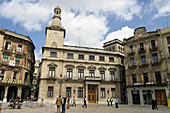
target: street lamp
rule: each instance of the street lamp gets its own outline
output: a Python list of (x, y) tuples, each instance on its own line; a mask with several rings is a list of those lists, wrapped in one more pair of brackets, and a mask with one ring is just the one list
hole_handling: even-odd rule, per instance
[(62, 75), (60, 75), (60, 77), (58, 81), (59, 85), (60, 83), (60, 88), (59, 95), (61, 95), (61, 89), (63, 82)]

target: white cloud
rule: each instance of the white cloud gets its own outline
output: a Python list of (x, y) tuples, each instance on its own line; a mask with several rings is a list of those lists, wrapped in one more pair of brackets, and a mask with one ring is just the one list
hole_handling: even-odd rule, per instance
[(150, 5), (151, 9), (151, 10), (156, 11), (156, 13), (153, 18), (154, 18), (154, 19), (162, 16), (166, 16), (170, 15), (170, 0), (152, 0)]
[(118, 39), (122, 41), (123, 41), (124, 38), (128, 38), (134, 35), (133, 32), (134, 34), (134, 29), (130, 28), (127, 26), (124, 27), (120, 30), (115, 31), (109, 34), (108, 35), (104, 41), (102, 42), (106, 42), (117, 38)]
[(34, 51), (35, 55), (35, 60), (40, 60), (42, 57), (42, 49), (39, 51)]

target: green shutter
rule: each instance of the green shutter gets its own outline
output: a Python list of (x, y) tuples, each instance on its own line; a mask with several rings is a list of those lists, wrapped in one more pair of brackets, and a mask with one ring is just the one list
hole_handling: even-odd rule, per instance
[(8, 55), (4, 54), (3, 57), (4, 59), (5, 57), (8, 58)]
[(18, 57), (16, 57), (16, 61), (20, 61), (20, 58)]

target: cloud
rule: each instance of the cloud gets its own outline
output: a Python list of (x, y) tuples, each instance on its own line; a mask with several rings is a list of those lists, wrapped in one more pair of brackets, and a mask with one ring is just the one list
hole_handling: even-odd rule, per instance
[(103, 42), (103, 43), (117, 38), (118, 39), (122, 41), (123, 41), (124, 38), (128, 38), (134, 35), (133, 32), (134, 34), (134, 29), (130, 28), (127, 26), (124, 27), (120, 30), (115, 31), (109, 34), (108, 35), (104, 41)]
[(42, 57), (42, 48), (41, 50), (37, 52), (38, 51), (34, 51), (35, 55), (35, 60), (40, 60)]
[(155, 12), (153, 19), (163, 16), (169, 16), (170, 14), (170, 8), (169, 4), (170, 6), (170, 1), (168, 0), (152, 0), (150, 6), (151, 10)]

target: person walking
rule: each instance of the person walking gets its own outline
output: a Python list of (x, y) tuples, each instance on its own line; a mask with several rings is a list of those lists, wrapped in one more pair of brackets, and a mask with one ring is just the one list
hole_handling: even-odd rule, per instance
[(119, 100), (116, 96), (115, 101), (115, 107), (118, 108), (118, 104)]
[(158, 110), (157, 103), (158, 102), (154, 99), (152, 99), (152, 110)]
[(85, 96), (84, 100), (84, 104), (85, 105), (81, 106), (87, 108), (86, 100), (87, 101)]
[(107, 98), (108, 106), (111, 106), (109, 105), (110, 101), (109, 97)]
[(62, 99), (60, 94), (56, 101), (57, 109), (57, 113), (61, 113), (60, 108), (62, 103)]
[(156, 99), (155, 101), (154, 99), (155, 103), (155, 110), (158, 110), (157, 103)]
[(65, 109), (66, 99), (68, 99), (64, 96), (63, 95), (62, 102), (62, 113), (65, 113)]
[(74, 97), (73, 95), (73, 101), (72, 108), (75, 104), (75, 108), (76, 106), (75, 95)]
[(110, 103), (111, 101), (111, 107), (112, 105), (113, 100), (111, 96)]

